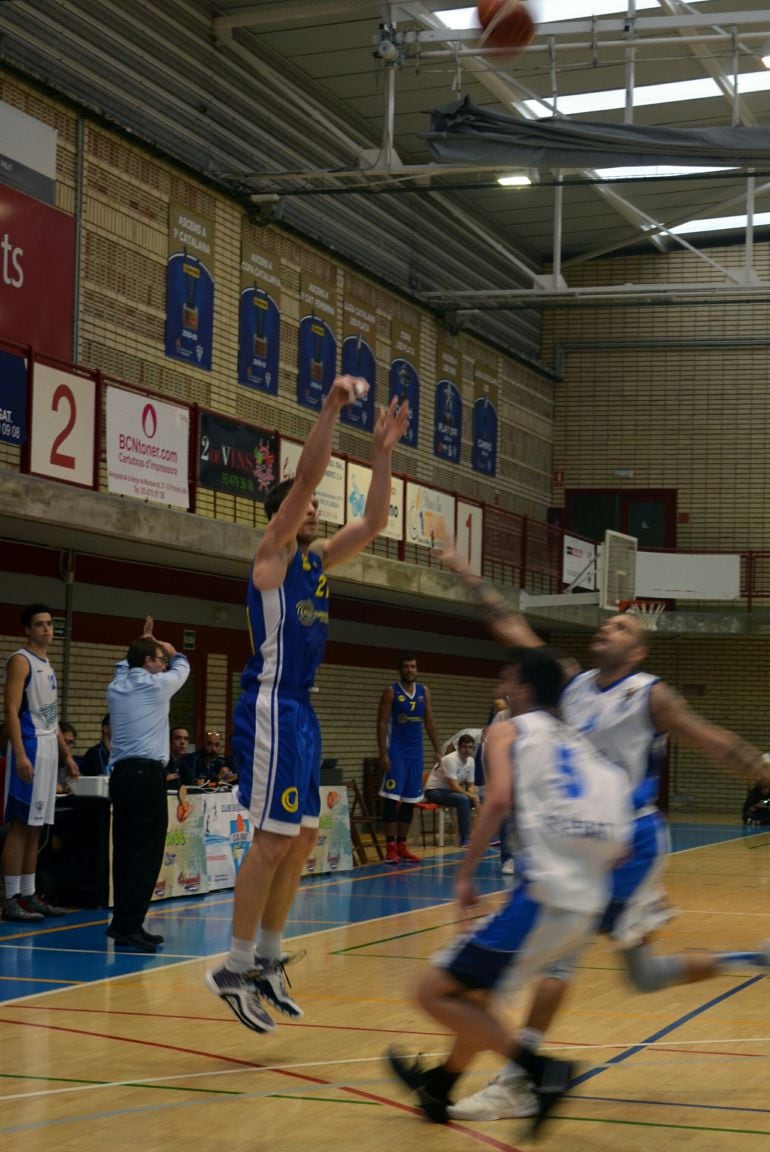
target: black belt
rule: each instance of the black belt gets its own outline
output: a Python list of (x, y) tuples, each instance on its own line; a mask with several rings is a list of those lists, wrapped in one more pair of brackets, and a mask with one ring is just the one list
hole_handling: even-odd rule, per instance
[(114, 763), (113, 767), (113, 771), (119, 767), (124, 766), (132, 766), (136, 765), (140, 766), (149, 765), (164, 770), (166, 765), (164, 761), (141, 757), (128, 757)]

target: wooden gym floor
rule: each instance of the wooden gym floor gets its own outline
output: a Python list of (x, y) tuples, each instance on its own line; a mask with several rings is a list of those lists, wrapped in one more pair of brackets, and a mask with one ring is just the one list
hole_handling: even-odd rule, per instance
[[(0, 1146), (47, 1152), (128, 1152), (188, 1149), (192, 1152), (343, 1152), (512, 1150), (527, 1146), (526, 1122), (458, 1123), (446, 1128), (424, 1124), (382, 1066), (381, 1053), (394, 1042), (406, 1053), (443, 1054), (447, 1038), (409, 1004), (408, 990), (429, 956), (457, 930), (458, 915), (450, 900), (452, 875), (459, 853), (450, 848), (408, 868), (371, 865), (345, 875), (317, 876), (304, 881), (290, 925), (291, 947), (307, 947), (307, 959), (288, 970), (306, 1017), (263, 1039), (245, 1029), (202, 986), (202, 973), (228, 945), (231, 894), (154, 904), (149, 924), (167, 936), (163, 951), (151, 957), (116, 952), (105, 940), (106, 912), (77, 912), (26, 931), (0, 924)], [(635, 1152), (674, 1146), (681, 1152), (770, 1152), (770, 1103), (764, 1099), (770, 1066), (770, 999), (764, 975), (738, 968), (709, 982), (642, 997), (628, 989), (609, 944), (598, 940), (585, 954), (572, 995), (550, 1038), (550, 1049), (580, 1062), (574, 1087), (538, 1143), (540, 1147)], [(683, 823), (674, 828), (675, 848), (668, 871), (669, 891), (680, 914), (659, 938), (658, 951), (714, 946), (743, 950), (770, 936), (770, 834), (733, 825)], [(492, 852), (483, 865), (484, 906), (493, 907), (504, 887)], [(462, 1083), (462, 1094), (480, 1087), (500, 1063), (484, 1055)], [(522, 1017), (527, 995), (506, 1009), (512, 1024)]]

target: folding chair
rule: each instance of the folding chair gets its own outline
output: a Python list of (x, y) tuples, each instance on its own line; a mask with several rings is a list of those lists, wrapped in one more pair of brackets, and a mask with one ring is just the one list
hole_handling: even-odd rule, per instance
[(384, 860), (385, 855), (375, 828), (375, 819), (369, 812), (363, 797), (358, 781), (353, 778), (342, 782), (347, 789), (349, 801), (349, 812), (352, 846), (358, 864), (362, 865), (368, 863), (368, 855), (359, 829), (363, 828), (371, 839), (371, 843), (380, 860)]
[(434, 846), (444, 847), (445, 841), (445, 821), (446, 809), (441, 805), (425, 801), (421, 801), (414, 806), (420, 811), (421, 832), (423, 849), (427, 848), (425, 818), (426, 813), (432, 817), (432, 825), (430, 831), (433, 837)]

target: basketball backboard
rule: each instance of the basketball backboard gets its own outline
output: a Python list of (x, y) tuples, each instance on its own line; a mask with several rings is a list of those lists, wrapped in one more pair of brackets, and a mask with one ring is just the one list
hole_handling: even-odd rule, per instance
[(603, 609), (617, 612), (620, 601), (634, 601), (636, 594), (636, 575), (637, 541), (635, 537), (614, 531), (608, 530), (605, 535), (599, 563), (599, 582), (600, 604)]

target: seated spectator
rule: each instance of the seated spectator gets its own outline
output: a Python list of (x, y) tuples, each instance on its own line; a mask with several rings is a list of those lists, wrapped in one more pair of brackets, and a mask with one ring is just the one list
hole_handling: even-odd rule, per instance
[(465, 789), (473, 787), (474, 765), (474, 737), (466, 733), (458, 737), (458, 750), (442, 757), (440, 763), (429, 773), (424, 789), (425, 797), (429, 802), (456, 809), (458, 817), (458, 828), (461, 848), (469, 842), (471, 830), (471, 809), (476, 807), (476, 798)]
[(474, 741), (474, 751), (479, 747), (484, 729), (477, 728), (463, 728), (457, 732), (442, 744), (441, 748), (442, 756), (448, 754), (457, 750), (460, 737), (464, 735), (468, 735), (472, 737)]
[(189, 732), (184, 726), (172, 726), (170, 733), (170, 758), (166, 768), (166, 784), (169, 789), (177, 788), (182, 784), (189, 785), (193, 783), (192, 761), (193, 757), (188, 753), (189, 743)]
[(237, 778), (229, 761), (221, 752), (221, 734), (214, 730), (210, 730), (205, 733), (203, 750), (196, 751), (190, 759), (190, 764), (193, 782), (200, 786), (235, 782)]
[[(75, 727), (67, 721), (62, 720), (59, 726), (69, 755), (79, 764), (80, 758), (75, 756), (74, 750), (76, 746), (77, 734)], [(60, 748), (56, 791), (57, 795), (70, 793), (69, 782), (70, 776), (65, 759)]]
[(107, 774), (110, 762), (111, 734), (110, 715), (106, 714), (101, 721), (101, 741), (88, 749), (82, 759), (80, 770), (82, 776), (97, 776)]

